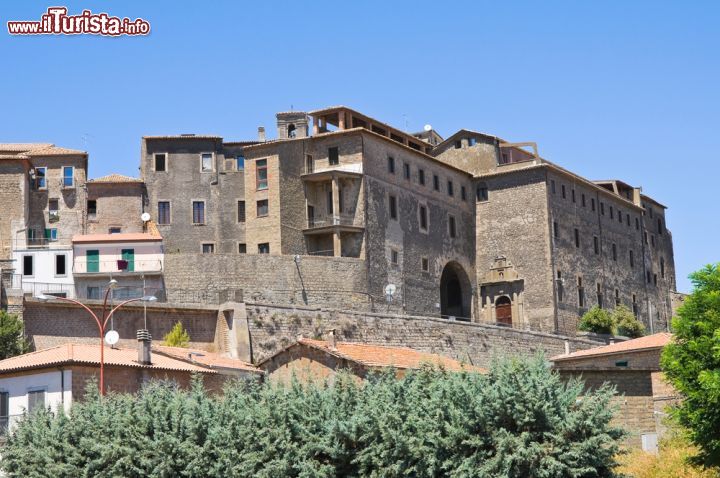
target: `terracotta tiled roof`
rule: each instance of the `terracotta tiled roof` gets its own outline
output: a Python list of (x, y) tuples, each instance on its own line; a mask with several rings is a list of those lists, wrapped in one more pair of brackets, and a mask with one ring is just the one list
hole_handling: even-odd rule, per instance
[(31, 156), (55, 156), (78, 155), (84, 155), (88, 154), (84, 151), (76, 150), (72, 149), (53, 146), (48, 147), (39, 149), (33, 149), (25, 153), (26, 155)]
[(672, 338), (672, 334), (664, 332), (635, 339), (575, 352), (568, 355), (559, 355), (551, 358), (550, 361), (561, 361), (587, 358), (591, 357), (649, 350), (662, 348), (668, 344)]
[[(189, 360), (213, 369), (235, 369), (261, 373), (263, 372), (251, 364), (240, 360), (222, 356), (216, 353), (177, 347), (171, 347), (159, 345), (153, 345), (153, 351), (166, 356), (182, 360)], [(191, 352), (193, 354), (191, 359), (190, 357)]]
[(72, 243), (86, 243), (109, 242), (131, 242), (154, 241), (162, 240), (162, 236), (148, 233), (117, 233), (113, 234), (98, 234), (76, 235), (72, 237)]
[(11, 159), (9, 160), (18, 159), (29, 159), (30, 157), (23, 153), (20, 153), (16, 154), (0, 154), (0, 159), (6, 160)]
[(318, 349), (335, 356), (356, 362), (369, 367), (391, 367), (401, 369), (416, 369), (425, 363), (440, 365), (447, 369), (456, 371), (463, 370), (485, 371), (477, 367), (463, 364), (455, 360), (435, 354), (422, 352), (408, 348), (383, 346), (343, 342), (337, 342), (335, 348), (331, 348), (327, 341), (299, 338), (298, 343)]
[(108, 175), (90, 180), (87, 182), (94, 183), (143, 183), (142, 179), (127, 176), (115, 173), (113, 173)]
[(183, 133), (179, 135), (169, 135), (147, 136), (143, 136), (143, 139), (161, 139), (159, 140), (168, 139), (222, 139), (222, 136), (213, 135), (191, 134), (184, 135)]
[(35, 149), (43, 149), (54, 146), (53, 144), (49, 143), (0, 143), (0, 151), (7, 152), (12, 152), (23, 153)]

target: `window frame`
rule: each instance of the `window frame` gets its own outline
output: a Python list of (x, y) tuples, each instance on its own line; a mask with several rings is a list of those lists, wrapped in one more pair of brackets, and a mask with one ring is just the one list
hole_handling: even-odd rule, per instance
[[(263, 158), (255, 160), (255, 168), (256, 190), (260, 191), (269, 189), (269, 184), (268, 163), (267, 158)], [(265, 178), (263, 179), (260, 178), (260, 172), (264, 170)], [(264, 187), (261, 187), (261, 183), (265, 182), (264, 183)], [(263, 163), (262, 167), (259, 163)]]
[[(427, 204), (421, 203), (418, 208), (418, 224), (420, 232), (428, 234), (430, 229), (429, 226), (429, 210)], [(423, 222), (425, 223), (423, 227)]]
[(450, 238), (457, 238), (457, 222), (455, 216), (449, 213), (448, 218), (448, 234)]
[[(191, 200), (191, 223), (196, 226), (201, 225), (207, 225), (206, 208), (206, 200), (197, 200)], [(195, 222), (195, 204), (202, 204), (202, 222)]]
[[(269, 199), (260, 199), (256, 201), (256, 218), (264, 218), (269, 216)], [(262, 215), (260, 213), (260, 203), (265, 203), (266, 209), (266, 213)]]
[(33, 395), (41, 393), (43, 398), (42, 404), (42, 408), (45, 409), (47, 408), (47, 387), (32, 387), (27, 389), (26, 393), (27, 401), (27, 410), (26, 408), (27, 413), (32, 413), (36, 409), (37, 405), (31, 406), (30, 396)]
[[(54, 253), (54, 265), (53, 263), (54, 270), (54, 277), (68, 277), (68, 259), (66, 253)], [(58, 260), (59, 256), (63, 258), (63, 262), (64, 272), (63, 274), (58, 273)]]
[[(200, 248), (201, 254), (215, 254), (215, 242), (202, 242)], [(205, 252), (205, 250), (206, 246), (210, 246), (210, 250), (209, 252)]]
[[(75, 189), (75, 179), (74, 175), (75, 171), (75, 166), (62, 165), (61, 168), (61, 173), (62, 189)], [(69, 178), (65, 174), (68, 167), (71, 171), (71, 175), (69, 177), (71, 184), (69, 185), (66, 184), (66, 180)]]
[[(257, 246), (258, 250), (258, 254), (270, 254), (270, 243), (268, 242), (264, 243), (258, 243)], [(261, 252), (261, 246), (267, 246), (267, 252)]]
[[(35, 185), (34, 189), (36, 190), (43, 191), (48, 189), (47, 172), (48, 166), (40, 166), (34, 168), (35, 173), (34, 184)], [(39, 170), (43, 170), (43, 176), (42, 174), (43, 182), (44, 186), (38, 186), (38, 178), (40, 177), (38, 173)]]
[(339, 165), (340, 162), (339, 157), (340, 157), (339, 152), (339, 147), (337, 146), (330, 146), (332, 147), (328, 147), (328, 165), (330, 166), (334, 166)]
[[(171, 201), (167, 200), (157, 200), (157, 225), (170, 225), (172, 221), (172, 210)], [(160, 203), (167, 204), (167, 210), (168, 222), (161, 222)]]
[[(166, 152), (157, 152), (153, 153), (153, 172), (168, 172), (168, 153)], [(162, 170), (158, 170), (157, 167), (157, 156), (158, 156), (160, 155), (164, 156), (163, 164), (164, 168)]]
[(397, 221), (398, 217), (397, 196), (389, 193), (388, 196), (388, 211), (390, 219)]
[[(237, 199), (236, 217), (238, 225), (246, 222), (247, 215), (246, 206), (246, 201), (243, 199)], [(241, 214), (241, 204), (242, 206), (242, 217)]]
[[(200, 173), (211, 173), (215, 172), (215, 152), (200, 152)], [(206, 170), (204, 167), (205, 163), (205, 159), (209, 154), (210, 160), (210, 169)]]
[[(35, 267), (34, 254), (21, 254), (22, 262), (22, 268), (21, 273), (22, 277), (32, 278), (35, 277)], [(30, 265), (31, 273), (29, 274), (26, 273), (26, 261), (25, 263), (26, 258), (30, 258)]]

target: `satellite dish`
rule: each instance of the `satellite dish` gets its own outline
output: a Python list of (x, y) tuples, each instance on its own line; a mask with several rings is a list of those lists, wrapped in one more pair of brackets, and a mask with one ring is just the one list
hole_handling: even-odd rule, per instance
[(428, 132), (432, 130), (432, 126), (430, 124), (426, 124), (424, 127), (424, 131)]
[(393, 284), (388, 284), (387, 286), (386, 284), (384, 291), (387, 296), (393, 296), (396, 291), (396, 286)]
[(113, 330), (111, 330), (106, 333), (105, 337), (105, 341), (107, 344), (112, 346), (118, 343), (119, 339), (119, 335), (117, 331)]
[(150, 214), (146, 212), (141, 215), (142, 222), (148, 222), (151, 218)]

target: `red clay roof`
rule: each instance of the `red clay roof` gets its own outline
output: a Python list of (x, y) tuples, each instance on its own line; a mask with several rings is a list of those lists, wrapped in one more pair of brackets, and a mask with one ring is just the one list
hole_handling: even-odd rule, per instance
[[(145, 365), (137, 362), (138, 353), (136, 349), (128, 348), (113, 348), (106, 346), (104, 352), (104, 360), (106, 365), (185, 372), (218, 373), (218, 368), (246, 371), (261, 373), (261, 371), (253, 366), (240, 360), (221, 357), (217, 354), (198, 350), (182, 348), (182, 353), (173, 351), (173, 347), (153, 346), (152, 365)], [(51, 348), (25, 354), (0, 361), (0, 374), (32, 369), (44, 368), (61, 365), (99, 365), (100, 349), (99, 345), (69, 343)], [(205, 354), (204, 358), (194, 354), (192, 359), (187, 355), (192, 352), (196, 354)]]
[(131, 242), (154, 241), (158, 241), (162, 240), (162, 236), (146, 233), (117, 233), (113, 234), (97, 234), (77, 235), (73, 236), (72, 241), (74, 243), (87, 243), (110, 242)]
[(0, 143), (0, 151), (7, 152), (15, 152), (22, 153), (27, 152), (34, 149), (43, 149), (55, 146), (51, 143)]
[(53, 145), (48, 147), (39, 149), (32, 149), (24, 153), (29, 156), (55, 156), (78, 155), (86, 155), (87, 153), (83, 151), (59, 147)]
[(356, 362), (369, 367), (391, 367), (401, 369), (416, 369), (425, 363), (439, 365), (449, 370), (458, 371), (463, 370), (484, 371), (484, 369), (464, 364), (455, 360), (435, 354), (427, 353), (408, 348), (383, 346), (343, 342), (337, 342), (335, 348), (331, 348), (327, 341), (300, 338), (297, 343), (321, 350), (332, 355)]
[(113, 173), (108, 175), (90, 180), (89, 183), (143, 183), (142, 179), (127, 176), (115, 173)]
[(559, 355), (551, 358), (550, 361), (561, 361), (608, 355), (631, 352), (636, 352), (654, 349), (662, 348), (670, 342), (672, 338), (672, 333), (663, 332), (635, 339), (575, 352), (568, 355)]

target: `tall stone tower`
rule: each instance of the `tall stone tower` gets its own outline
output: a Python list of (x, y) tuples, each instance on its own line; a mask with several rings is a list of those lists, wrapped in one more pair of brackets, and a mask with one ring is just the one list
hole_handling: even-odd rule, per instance
[(281, 112), (276, 114), (278, 135), (278, 139), (300, 138), (308, 136), (309, 118), (305, 112)]

